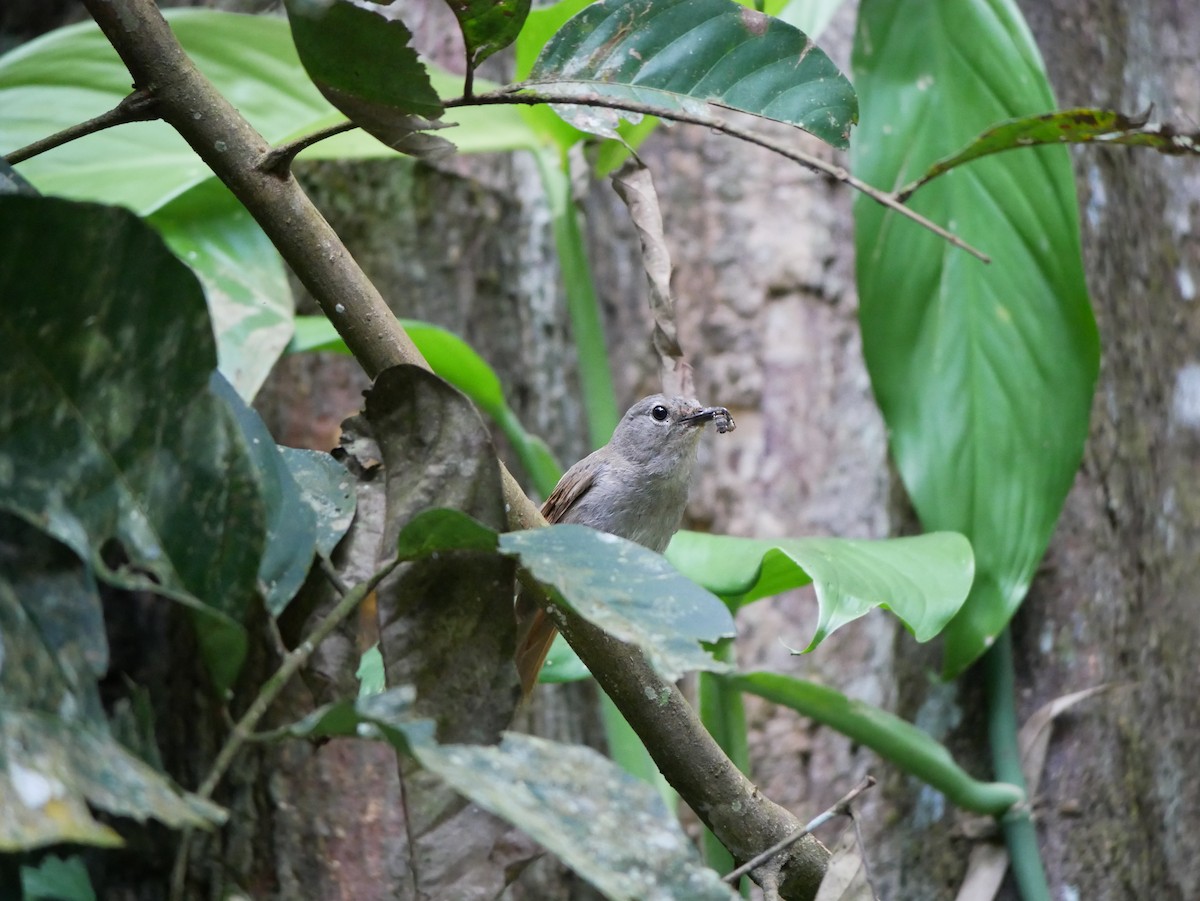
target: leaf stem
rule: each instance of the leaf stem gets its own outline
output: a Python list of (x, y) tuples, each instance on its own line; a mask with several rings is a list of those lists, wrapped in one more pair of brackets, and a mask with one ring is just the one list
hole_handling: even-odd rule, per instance
[(145, 91), (135, 90), (124, 98), (112, 109), (84, 122), (76, 124), (5, 155), (4, 159), (10, 165), (16, 165), (31, 158), (83, 137), (120, 125), (142, 121), (150, 121), (160, 118), (158, 104), (155, 98)]
[[(1024, 792), (1026, 784), (1021, 764), (1015, 696), (1015, 677), (1010, 625), (1002, 631), (982, 660), (988, 711), (988, 735), (991, 748), (994, 774), (996, 778), (1019, 786)], [(1014, 879), (1023, 901), (1050, 901), (1051, 895), (1042, 862), (1035, 825), (1031, 817), (1029, 802), (1013, 806), (1001, 819)]]

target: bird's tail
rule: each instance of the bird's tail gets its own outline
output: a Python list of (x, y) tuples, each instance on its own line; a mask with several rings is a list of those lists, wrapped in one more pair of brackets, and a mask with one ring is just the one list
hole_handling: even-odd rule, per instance
[(556, 627), (543, 609), (537, 608), (518, 626), (517, 647), (514, 658), (520, 679), (524, 696), (528, 697), (537, 681), (538, 675), (548, 655), (557, 633)]

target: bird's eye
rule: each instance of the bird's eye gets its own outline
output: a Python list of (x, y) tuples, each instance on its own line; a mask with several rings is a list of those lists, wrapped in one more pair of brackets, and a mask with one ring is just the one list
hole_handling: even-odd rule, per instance
[(669, 415), (668, 409), (664, 406), (660, 405), (656, 405), (651, 412), (652, 417), (659, 422), (665, 421)]

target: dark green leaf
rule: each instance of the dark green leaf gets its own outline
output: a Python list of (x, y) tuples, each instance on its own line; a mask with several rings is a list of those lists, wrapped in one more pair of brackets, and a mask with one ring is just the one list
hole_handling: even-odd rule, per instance
[(520, 557), (521, 566), (540, 582), (552, 588), (576, 613), (620, 640), (643, 647), (654, 666), (668, 679), (676, 679), (691, 670), (722, 671), (725, 667), (700, 648), (699, 642), (711, 642), (734, 635), (733, 619), (720, 600), (682, 575), (659, 555), (635, 543), (579, 525), (560, 525), (501, 535), (501, 550)]
[(1169, 125), (1159, 124), (1147, 125), (1145, 117), (1131, 118), (1115, 111), (1089, 108), (1079, 108), (1016, 118), (988, 129), (960, 151), (935, 163), (923, 174), (900, 192), (899, 197), (904, 200), (927, 182), (959, 166), (992, 153), (1048, 144), (1077, 143), (1115, 144), (1149, 147), (1163, 153), (1176, 155), (1200, 153), (1200, 133), (1190, 135), (1179, 133)]
[(22, 194), (34, 196), (38, 193), (29, 182), (13, 169), (4, 159), (0, 156), (0, 194)]
[(88, 805), (141, 820), (153, 817), (173, 827), (200, 826), (222, 821), (223, 813), (208, 803), (179, 793), (168, 780), (126, 750), (109, 734), (96, 683), (107, 667), (107, 649), (98, 593), (90, 573), (72, 552), (13, 515), (0, 513), (0, 734), (0, 852), (68, 842), (105, 845), (121, 844), (118, 834), (93, 819)]
[(217, 342), (218, 367), (244, 400), (251, 401), (292, 337), (293, 300), (282, 258), (254, 219), (221, 183), (211, 178), (180, 195), (153, 214), (147, 221), (160, 233), (174, 253), (194, 271), (203, 285)]
[(356, 502), (353, 476), (329, 454), (319, 451), (279, 446), (279, 452), (300, 493), (300, 498), (314, 515), (316, 533), (315, 546), (318, 554), (328, 557), (349, 528), (355, 514)]
[(694, 847), (651, 786), (628, 775), (590, 748), (555, 743), (530, 736), (506, 734), (499, 746), (441, 745), (432, 741), (432, 722), (412, 719), (412, 692), (397, 689), (323, 709), (292, 728), (293, 734), (307, 736), (336, 735), (381, 738), (418, 761), (472, 801), (524, 830), (610, 898), (697, 901), (733, 901), (738, 896), (698, 860)]
[(76, 855), (65, 858), (46, 856), (37, 867), (21, 867), (21, 879), (23, 895), (22, 901), (96, 901), (96, 895), (91, 885), (90, 878), (82, 857)]
[[(913, 198), (912, 207), (992, 255), (989, 267), (866, 199), (856, 199), (856, 254), (864, 353), (901, 475), (925, 528), (966, 534), (976, 554), (977, 578), (968, 601), (946, 630), (946, 674), (959, 673), (990, 645), (1026, 594), (1080, 460), (1098, 365), (1098, 341), (1082, 270), (1073, 175), (1065, 147), (1046, 147), (984, 158), (931, 183)], [(995, 122), (1052, 108), (1054, 102), (1029, 32), (1012, 0), (943, 0), (900, 7), (886, 0), (865, 0), (860, 13), (854, 68), (865, 106), (853, 150), (855, 175), (883, 188), (903, 184)]]
[(530, 9), (530, 0), (446, 0), (458, 20), (463, 33), (468, 65), (474, 69), (488, 57), (510, 45), (521, 30)]
[[(216, 362), (211, 329), (202, 293), (192, 273), (167, 250), (160, 238), (128, 211), (46, 198), (0, 196), (0, 295), (7, 299), (0, 314), (0, 341), (8, 358), (0, 373), (0, 480), (7, 484), (0, 503), (47, 530), (91, 562), (102, 576), (125, 586), (146, 588), (182, 601), (198, 612), (199, 638), (218, 687), (227, 687), (240, 665), (246, 640), (238, 622), (252, 596), (264, 544), (264, 512), (249, 452), (237, 422), (208, 386)], [(130, 564), (110, 555), (119, 549)]]
[(305, 581), (315, 551), (316, 539), (315, 517), (311, 508), (301, 497), (299, 489), (265, 425), (257, 413), (244, 403), (224, 377), (218, 373), (213, 376), (211, 383), (213, 393), (224, 401), (240, 426), (254, 463), (259, 495), (266, 507), (266, 542), (258, 573), (258, 588), (269, 612), (277, 618)]
[[(852, 87), (827, 56), (796, 28), (727, 0), (600, 0), (573, 18), (547, 43), (526, 84), (547, 92), (593, 95), (643, 103), (663, 110), (707, 116), (708, 103), (796, 125), (837, 147), (847, 147), (850, 129), (857, 119), (857, 101)], [(584, 130), (610, 136), (616, 122), (595, 109), (574, 107), (567, 119)]]
[[(435, 127), (428, 120), (437, 119), (443, 112), (442, 104), (415, 49), (409, 45), (413, 37), (402, 21), (383, 15), (383, 9), (361, 7), (347, 0), (284, 0), (299, 57), (312, 80), (327, 100), (363, 129), (391, 147), (414, 153), (413, 137), (426, 128)], [(425, 150), (416, 154), (437, 153), (436, 144), (448, 144), (432, 135), (421, 135)]]
[(497, 551), (499, 544), (499, 534), (466, 514), (454, 509), (430, 509), (417, 515), (404, 525), (400, 532), (396, 543), (398, 556), (405, 560), (417, 560), (440, 552), (456, 550)]
[[(418, 366), (397, 366), (380, 373), (366, 397), (365, 416), (383, 459), (386, 496), (382, 556), (391, 557), (391, 548), (412, 543), (409, 522), (419, 513), (438, 506), (459, 512), (432, 514), (439, 523), (450, 519), (449, 531), (461, 537), (466, 532), (465, 549), (431, 551), (402, 565), (377, 588), (381, 651), (388, 685), (417, 687), (416, 713), (436, 718), (439, 736), (447, 741), (493, 741), (510, 721), (520, 695), (515, 666), (516, 625), (513, 613), (516, 564), (494, 552), (495, 536), (486, 530), (503, 528), (506, 520), (498, 462), (486, 427), (470, 400), (435, 375)], [(419, 530), (437, 535), (437, 527)]]
[(960, 534), (944, 533), (876, 541), (825, 538), (753, 539), (682, 531), (676, 534), (666, 554), (681, 571), (731, 602), (734, 609), (758, 599), (813, 582), (819, 608), (818, 626), (805, 651), (811, 651), (832, 632), (880, 605), (890, 610), (923, 642), (937, 635), (960, 609), (971, 586), (974, 568), (970, 545)]
[(726, 677), (731, 686), (793, 709), (844, 734), (857, 743), (871, 748), (892, 763), (944, 793), (953, 803), (977, 813), (999, 815), (1025, 799), (1019, 787), (1006, 783), (985, 783), (974, 779), (957, 765), (945, 747), (916, 727), (885, 711), (851, 699), (827, 687), (775, 673), (759, 672)]

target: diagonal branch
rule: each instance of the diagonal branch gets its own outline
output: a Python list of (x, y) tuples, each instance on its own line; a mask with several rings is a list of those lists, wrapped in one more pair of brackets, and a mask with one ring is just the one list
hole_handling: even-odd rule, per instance
[(116, 126), (134, 122), (151, 121), (159, 118), (157, 103), (151, 95), (144, 91), (136, 90), (124, 98), (112, 109), (84, 122), (76, 124), (5, 155), (4, 159), (10, 165), (15, 165), (75, 140)]

